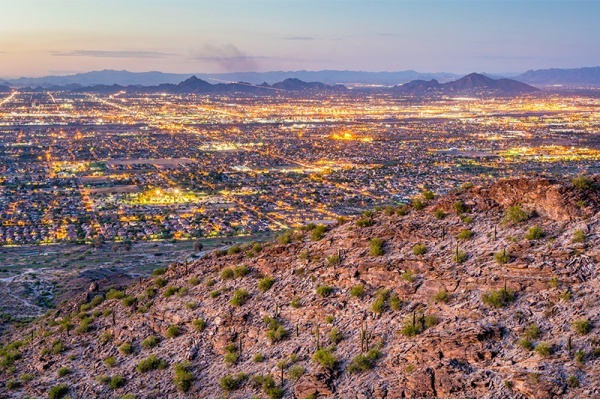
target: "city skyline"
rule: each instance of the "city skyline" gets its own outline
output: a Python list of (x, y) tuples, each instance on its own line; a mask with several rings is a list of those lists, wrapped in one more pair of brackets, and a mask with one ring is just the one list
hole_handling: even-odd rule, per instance
[(594, 39), (599, 30), (594, 17), (600, 10), (600, 3), (588, 1), (456, 1), (394, 2), (330, 1), (326, 2), (306, 1), (212, 1), (194, 2), (182, 0), (168, 2), (131, 0), (126, 2), (106, 1), (101, 3), (66, 0), (53, 1), (51, 8), (42, 0), (26, 0), (4, 4), (6, 20), (0, 28), (0, 77), (7, 78), (26, 76), (61, 75), (102, 69), (153, 70), (182, 73), (338, 69), (342, 70), (395, 71), (412, 69), (425, 72), (443, 72), (464, 73), (474, 71), (493, 73), (522, 72), (529, 69), (584, 67), (599, 65), (600, 45)]

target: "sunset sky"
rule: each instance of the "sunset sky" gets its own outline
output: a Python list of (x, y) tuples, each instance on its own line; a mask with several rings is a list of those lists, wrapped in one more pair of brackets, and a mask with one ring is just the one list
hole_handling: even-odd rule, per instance
[(125, 69), (133, 71), (194, 72), (211, 72), (342, 69), (347, 70), (390, 71), (412, 69), (424, 72), (520, 72), (528, 69), (594, 66), (600, 65), (600, 1), (481, 1), (283, 0), (220, 0), (212, 1), (190, 0), (3, 0), (1, 4), (0, 41), (0, 77), (59, 75), (103, 69)]

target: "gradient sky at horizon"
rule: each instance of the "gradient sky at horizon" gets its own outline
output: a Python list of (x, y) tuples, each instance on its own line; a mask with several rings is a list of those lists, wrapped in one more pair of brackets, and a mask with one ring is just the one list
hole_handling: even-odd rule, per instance
[(259, 0), (3, 0), (0, 27), (0, 77), (59, 75), (103, 69), (118, 69), (190, 73), (287, 70), (311, 70), (332, 69), (378, 71), (395, 71), (411, 69), (423, 72), (472, 72), (505, 73), (552, 67), (564, 68), (600, 65), (600, 23), (600, 1), (538, 1), (482, 0), (477, 1), (391, 0)]

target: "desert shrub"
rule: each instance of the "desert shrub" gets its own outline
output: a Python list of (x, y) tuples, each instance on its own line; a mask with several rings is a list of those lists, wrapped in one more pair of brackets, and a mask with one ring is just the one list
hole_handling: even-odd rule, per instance
[(412, 282), (415, 280), (415, 276), (412, 270), (406, 270), (405, 272), (401, 274), (401, 279), (408, 282)]
[(209, 296), (212, 298), (216, 298), (222, 294), (220, 293), (222, 293), (220, 289), (216, 290), (214, 290), (209, 293)]
[(142, 360), (137, 364), (136, 369), (138, 373), (144, 373), (152, 370), (161, 369), (165, 369), (167, 366), (167, 362), (164, 360), (157, 357), (153, 353), (147, 358)]
[(256, 363), (265, 361), (264, 360), (264, 357), (262, 353), (257, 353), (253, 355), (252, 361)]
[(319, 225), (314, 229), (313, 229), (310, 235), (311, 240), (316, 241), (317, 241), (321, 240), (324, 236), (328, 229), (325, 225)]
[(459, 264), (462, 263), (466, 261), (468, 257), (465, 251), (460, 250), (460, 251), (455, 252), (453, 256), (453, 261)]
[(165, 274), (166, 270), (166, 268), (157, 268), (153, 270), (151, 275), (154, 276), (159, 276)]
[(248, 268), (244, 265), (242, 265), (234, 268), (233, 272), (235, 277), (238, 278), (246, 276), (250, 272)]
[(299, 297), (295, 296), (296, 297), (293, 297), (290, 303), (290, 305), (294, 308), (300, 308), (302, 305), (301, 301)]
[(446, 217), (446, 213), (441, 209), (440, 210), (439, 208), (434, 211), (434, 215), (436, 219), (441, 220), (445, 218)]
[(303, 376), (305, 372), (305, 368), (299, 365), (295, 365), (290, 368), (288, 373), (291, 379), (297, 380), (298, 379), (302, 376)]
[(99, 342), (102, 344), (100, 345), (104, 345), (113, 340), (113, 335), (109, 330), (105, 331), (99, 336)]
[(116, 365), (116, 360), (114, 356), (108, 356), (110, 357), (106, 357), (103, 361), (105, 365), (112, 368), (113, 367)]
[(538, 240), (544, 237), (545, 233), (542, 229), (542, 228), (536, 225), (531, 227), (530, 227), (528, 231), (525, 236), (525, 239), (530, 240)]
[(192, 286), (195, 286), (199, 284), (199, 278), (195, 276), (188, 278), (188, 284)]
[(145, 294), (147, 299), (151, 299), (155, 297), (156, 295), (156, 289), (152, 288), (148, 288), (145, 290)]
[(518, 343), (520, 347), (530, 351), (534, 348), (533, 344), (530, 339), (525, 338), (521, 338)]
[(116, 375), (111, 378), (109, 383), (108, 384), (110, 389), (111, 389), (115, 390), (124, 386), (125, 384), (125, 379), (119, 375)]
[(158, 342), (158, 338), (155, 336), (151, 335), (144, 339), (141, 343), (142, 348), (147, 349), (157, 346)]
[(578, 189), (581, 190), (589, 190), (593, 189), (593, 184), (590, 178), (584, 175), (580, 175), (571, 179), (571, 183)]
[(426, 201), (433, 200), (435, 197), (435, 193), (432, 191), (428, 189), (426, 189), (421, 192), (421, 197), (422, 195), (423, 199), (428, 200)]
[(505, 264), (509, 262), (510, 260), (510, 254), (505, 250), (507, 249), (502, 249), (504, 250), (499, 251), (494, 254), (494, 258), (497, 263), (500, 264)]
[(402, 301), (398, 296), (397, 294), (393, 293), (389, 298), (389, 303), (390, 309), (394, 311), (398, 311), (402, 306)]
[(167, 285), (167, 280), (162, 277), (158, 277), (153, 280), (154, 287), (155, 285), (157, 288), (161, 288)]
[(90, 307), (96, 307), (101, 304), (104, 300), (104, 296), (100, 295), (96, 295), (89, 304), (92, 306)]
[(483, 294), (482, 297), (484, 304), (497, 308), (501, 308), (515, 300), (514, 292), (504, 288), (499, 290), (492, 290)]
[(343, 340), (343, 333), (337, 328), (333, 328), (328, 334), (328, 336), (330, 340), (333, 344), (337, 344)]
[(219, 379), (219, 385), (223, 391), (227, 392), (238, 389), (247, 378), (247, 375), (243, 373), (240, 373), (234, 376), (229, 374), (224, 376)]
[(575, 352), (574, 357), (574, 361), (579, 365), (580, 365), (584, 364), (585, 356), (585, 351), (583, 350), (579, 350)]
[(354, 286), (353, 286), (350, 291), (350, 295), (354, 297), (362, 297), (362, 296), (364, 293), (364, 285), (362, 284), (358, 284)]
[(466, 212), (467, 210), (467, 208), (465, 204), (462, 200), (456, 200), (452, 205), (453, 210), (458, 214), (461, 214)]
[(163, 294), (165, 298), (168, 298), (172, 296), (177, 292), (179, 288), (173, 286), (169, 286), (164, 290), (164, 294)]
[(383, 241), (380, 239), (376, 238), (372, 238), (370, 241), (370, 255), (375, 256), (380, 256), (384, 254), (383, 247)]
[(413, 247), (413, 254), (416, 256), (422, 255), (426, 253), (427, 249), (426, 245), (424, 244), (418, 244)]
[(118, 349), (119, 352), (123, 355), (129, 355), (133, 353), (133, 347), (131, 343), (126, 342), (126, 343), (121, 344)]
[(274, 284), (274, 280), (272, 277), (266, 276), (258, 282), (258, 287), (261, 292), (265, 292), (269, 290), (273, 285)]
[(571, 299), (572, 295), (569, 289), (567, 289), (560, 293), (558, 297), (562, 300), (563, 300), (567, 301)]
[(576, 388), (579, 387), (580, 383), (580, 382), (577, 376), (573, 375), (572, 375), (567, 378), (567, 382), (568, 386), (572, 388)]
[(313, 360), (322, 366), (326, 368), (332, 369), (335, 365), (336, 361), (335, 355), (333, 354), (331, 350), (325, 348), (321, 348), (314, 353), (312, 357)]
[(52, 353), (54, 354), (58, 354), (62, 353), (65, 349), (65, 347), (63, 343), (59, 340), (55, 340), (52, 344)]
[(450, 296), (445, 289), (441, 289), (441, 290), (435, 293), (433, 297), (433, 300), (437, 303), (446, 303), (449, 301), (450, 297)]
[(59, 384), (54, 386), (50, 388), (48, 395), (49, 399), (59, 399), (64, 397), (68, 392), (68, 386), (63, 384)]
[(321, 285), (316, 288), (316, 293), (321, 296), (323, 297), (327, 297), (332, 294), (334, 289), (331, 287), (327, 285)]
[(234, 293), (231, 299), (230, 303), (235, 307), (239, 307), (245, 304), (249, 297), (249, 293), (246, 290), (242, 289), (237, 289)]
[(461, 240), (467, 240), (473, 237), (473, 232), (469, 229), (463, 229), (459, 232), (458, 237), (458, 239)]
[(264, 320), (267, 325), (268, 329), (266, 332), (267, 339), (268, 338), (272, 344), (280, 341), (284, 339), (288, 336), (288, 333), (280, 322), (276, 318), (272, 318), (267, 315)]
[(407, 215), (409, 210), (408, 209), (407, 205), (399, 205), (396, 210), (396, 214), (399, 216), (403, 216)]
[(194, 380), (194, 374), (190, 371), (191, 363), (187, 362), (182, 362), (174, 364), (174, 375), (173, 379), (177, 389), (183, 392), (187, 392), (191, 387)]
[(526, 328), (525, 333), (525, 337), (528, 339), (533, 340), (538, 339), (541, 334), (541, 330), (537, 324), (533, 323)]
[(419, 198), (413, 198), (411, 202), (412, 206), (414, 210), (418, 211), (422, 210), (425, 206), (425, 203)]
[(288, 244), (292, 242), (293, 235), (293, 231), (289, 230), (283, 232), (277, 236), (277, 240), (282, 244)]
[(581, 335), (585, 335), (589, 333), (592, 327), (591, 323), (589, 319), (580, 319), (573, 321), (571, 324), (572, 329), (578, 334)]
[(333, 322), (335, 319), (336, 318), (332, 315), (327, 315), (329, 316), (326, 316), (325, 320), (327, 324), (333, 323)]
[(436, 316), (430, 314), (430, 315), (418, 317), (413, 316), (409, 316), (405, 317), (401, 330), (401, 334), (407, 337), (413, 337), (423, 332), (427, 328), (433, 327), (437, 324), (438, 320)]
[(107, 300), (118, 299), (122, 299), (124, 296), (125, 298), (125, 293), (123, 291), (119, 291), (113, 288), (111, 288), (106, 294), (106, 298)]
[(220, 275), (223, 280), (233, 279), (235, 276), (234, 270), (228, 267), (222, 270)]
[(547, 357), (551, 355), (553, 352), (552, 346), (549, 344), (545, 342), (540, 342), (535, 348), (535, 352), (539, 355), (543, 357)]
[(71, 370), (67, 367), (62, 367), (58, 369), (57, 372), (58, 377), (63, 377), (71, 373)]
[(33, 380), (34, 379), (34, 375), (29, 373), (24, 373), (20, 375), (19, 379), (24, 382), (29, 382)]
[(195, 319), (192, 321), (192, 325), (195, 331), (200, 332), (204, 331), (206, 327), (206, 321), (203, 319)]
[(360, 354), (354, 357), (351, 362), (347, 367), (347, 371), (352, 374), (354, 373), (363, 372), (370, 370), (375, 367), (376, 362), (381, 356), (380, 350), (375, 349), (371, 349), (365, 354)]
[(170, 325), (167, 329), (166, 333), (166, 337), (169, 338), (175, 338), (175, 337), (179, 336), (180, 332), (179, 327), (175, 325)]
[(520, 205), (516, 204), (511, 206), (507, 209), (503, 218), (503, 223), (509, 225), (514, 225), (527, 220), (529, 216), (528, 212), (523, 209)]
[(383, 313), (385, 310), (390, 294), (389, 290), (383, 289), (381, 289), (376, 292), (375, 298), (372, 304), (372, 311), (376, 313)]
[(585, 232), (581, 229), (578, 229), (573, 232), (572, 241), (574, 243), (584, 243), (586, 240), (586, 236)]
[(227, 254), (230, 255), (237, 254), (241, 252), (241, 248), (238, 244), (232, 246), (227, 249)]
[(269, 398), (273, 399), (277, 399), (283, 397), (283, 389), (277, 385), (276, 385), (275, 381), (271, 375), (267, 375), (265, 376), (261, 375), (257, 375), (253, 378), (254, 384), (262, 386), (263, 391)]

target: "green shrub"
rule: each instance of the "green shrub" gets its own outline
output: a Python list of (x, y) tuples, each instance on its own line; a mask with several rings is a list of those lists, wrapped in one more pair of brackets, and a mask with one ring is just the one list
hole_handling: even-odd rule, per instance
[(125, 379), (119, 375), (116, 375), (112, 377), (109, 383), (109, 388), (113, 390), (115, 390), (124, 386), (125, 384)]
[(418, 244), (413, 247), (413, 254), (416, 256), (422, 255), (426, 253), (427, 249), (426, 245), (422, 244)]
[(161, 277), (158, 277), (153, 280), (153, 284), (158, 288), (162, 288), (162, 287), (166, 286), (167, 282), (167, 280)]
[(526, 328), (525, 333), (525, 337), (528, 339), (533, 340), (538, 339), (541, 334), (541, 330), (537, 324), (533, 323)]
[(122, 299), (124, 296), (125, 298), (125, 293), (123, 291), (119, 291), (112, 288), (106, 293), (106, 298), (107, 300), (118, 299)]
[(290, 303), (290, 305), (294, 308), (300, 308), (302, 305), (300, 298), (299, 299), (296, 295), (295, 297), (293, 297)]
[(503, 223), (509, 225), (514, 225), (525, 221), (529, 219), (529, 215), (520, 205), (516, 204), (511, 206), (507, 209), (503, 218)]
[(104, 300), (104, 296), (100, 295), (96, 295), (89, 304), (92, 306), (90, 307), (96, 307), (101, 304)]
[(230, 303), (235, 307), (239, 307), (245, 304), (249, 297), (249, 294), (246, 290), (242, 289), (237, 289), (234, 293), (232, 298), (231, 299)]
[(103, 361), (105, 365), (112, 368), (113, 367), (116, 365), (116, 360), (114, 356), (110, 356), (106, 358)]
[(228, 255), (232, 255), (237, 254), (241, 252), (241, 248), (238, 244), (232, 246), (227, 249), (227, 253)]
[(99, 336), (99, 342), (102, 344), (100, 345), (104, 345), (113, 340), (113, 335), (109, 330), (105, 331)]
[(425, 206), (425, 203), (419, 198), (413, 198), (411, 203), (414, 210), (418, 211), (422, 210)]
[(8, 390), (13, 390), (19, 388), (21, 385), (22, 384), (18, 381), (14, 379), (11, 379), (7, 381), (6, 380), (5, 387)]
[(398, 295), (394, 293), (390, 296), (389, 301), (390, 309), (394, 311), (396, 311), (400, 310), (402, 306), (402, 302)]
[(381, 353), (376, 349), (371, 349), (365, 354), (360, 354), (354, 357), (349, 365), (348, 364), (347, 370), (350, 374), (368, 371), (375, 367), (376, 361), (381, 357)]
[(579, 387), (580, 383), (578, 378), (574, 375), (572, 375), (567, 378), (567, 383), (569, 387), (574, 388), (575, 388)]
[(68, 392), (68, 386), (63, 384), (59, 384), (50, 388), (48, 395), (49, 399), (59, 399), (64, 397)]
[(328, 336), (330, 340), (333, 344), (337, 344), (343, 340), (343, 333), (337, 328), (333, 328), (328, 334)]
[(133, 353), (133, 347), (131, 343), (126, 342), (126, 343), (121, 344), (121, 345), (118, 350), (123, 355), (129, 355)]
[(436, 219), (440, 220), (445, 218), (446, 214), (443, 210), (438, 208), (434, 211), (434, 215)]
[(563, 300), (567, 301), (571, 299), (572, 295), (569, 289), (567, 289), (560, 293), (558, 297)]
[(159, 276), (165, 274), (166, 270), (166, 268), (157, 268), (153, 270), (151, 275), (154, 276)]
[(383, 241), (377, 238), (372, 238), (370, 241), (370, 255), (373, 256), (381, 256), (384, 254), (383, 247)]
[(263, 357), (262, 353), (257, 353), (253, 356), (252, 361), (256, 363), (263, 362), (264, 360), (264, 355)]
[(71, 370), (67, 367), (62, 367), (58, 369), (57, 372), (58, 377), (63, 377), (71, 373)]
[(336, 361), (335, 355), (329, 349), (321, 348), (314, 353), (312, 357), (313, 360), (318, 363), (322, 366), (326, 368), (332, 369), (335, 365)]
[(328, 266), (329, 265), (334, 266), (342, 264), (341, 263), (341, 259), (339, 255), (335, 254), (332, 255), (327, 257)]
[(466, 261), (468, 257), (466, 253), (467, 252), (461, 251), (457, 251), (459, 252), (455, 252), (453, 256), (453, 261), (459, 264), (462, 263)]
[(205, 330), (206, 326), (206, 321), (203, 319), (196, 319), (192, 321), (192, 325), (195, 331), (199, 332), (203, 332)]
[(282, 232), (280, 235), (277, 236), (278, 241), (282, 244), (287, 244), (291, 243), (292, 239), (293, 232), (290, 230)]
[(499, 290), (494, 290), (487, 292), (482, 295), (482, 299), (484, 304), (497, 308), (501, 308), (515, 300), (515, 296), (513, 292), (509, 290), (505, 289)]
[(530, 351), (534, 348), (533, 344), (530, 339), (525, 338), (521, 338), (518, 343), (520, 347)]
[(243, 373), (240, 373), (235, 376), (229, 374), (224, 376), (219, 379), (219, 385), (223, 391), (229, 392), (238, 389), (247, 378), (247, 375)]
[(467, 210), (467, 208), (465, 204), (462, 200), (456, 200), (452, 205), (453, 210), (458, 214), (461, 214), (466, 212)]
[(435, 193), (432, 191), (428, 189), (426, 189), (421, 192), (421, 196), (427, 201), (432, 200), (435, 198)]
[(265, 292), (269, 290), (273, 285), (274, 284), (274, 280), (272, 277), (266, 276), (258, 282), (258, 287), (261, 292)]
[(235, 267), (233, 271), (236, 278), (240, 278), (246, 276), (250, 272), (248, 268), (244, 265), (239, 266)]
[(504, 250), (499, 251), (494, 254), (494, 258), (497, 263), (500, 264), (505, 264), (509, 262), (510, 262), (510, 254), (505, 250), (507, 249), (502, 249)]
[(195, 286), (199, 284), (199, 278), (194, 276), (188, 279), (188, 284), (192, 286)]
[(467, 240), (473, 237), (474, 234), (473, 233), (470, 229), (463, 229), (459, 232), (458, 237), (458, 239), (461, 240)]
[(325, 320), (327, 324), (333, 323), (333, 322), (335, 319), (336, 318), (332, 315), (328, 315)]
[(585, 351), (583, 350), (578, 350), (580, 351), (576, 351), (574, 355), (574, 360), (577, 364), (581, 365), (584, 364), (585, 356)]
[(381, 289), (376, 293), (374, 302), (372, 304), (372, 311), (376, 313), (383, 313), (384, 311), (390, 295), (389, 290)]
[(155, 336), (151, 335), (144, 339), (141, 343), (142, 348), (147, 349), (157, 346), (158, 342), (158, 338)]
[(180, 332), (179, 327), (175, 325), (171, 325), (167, 328), (166, 337), (169, 338), (174, 338), (178, 336), (179, 336)]
[(362, 297), (364, 293), (364, 285), (362, 284), (358, 284), (354, 286), (353, 286), (350, 291), (350, 295), (354, 297)]
[(138, 373), (144, 373), (152, 370), (161, 369), (166, 369), (167, 365), (166, 361), (157, 357), (153, 353), (147, 358), (142, 360), (137, 364), (136, 369)]
[(325, 285), (321, 285), (316, 288), (316, 293), (321, 296), (323, 297), (327, 297), (332, 294), (334, 290), (332, 287)]
[(577, 189), (582, 190), (589, 190), (593, 189), (593, 184), (590, 178), (584, 175), (580, 175), (571, 179), (571, 182)]
[(182, 362), (174, 364), (174, 375), (173, 379), (177, 389), (183, 392), (187, 392), (191, 387), (194, 380), (194, 374), (190, 371), (191, 363), (187, 362)]
[(581, 229), (578, 229), (573, 232), (572, 241), (574, 243), (584, 243), (586, 240), (586, 236), (585, 232)]
[(52, 353), (54, 354), (58, 354), (62, 353), (65, 349), (65, 347), (61, 341), (59, 340), (55, 340), (52, 344)]
[(553, 353), (552, 346), (549, 344), (545, 342), (540, 342), (535, 348), (535, 352), (539, 355), (543, 357), (547, 357), (551, 355)]
[(544, 237), (545, 233), (542, 229), (542, 228), (536, 225), (531, 227), (530, 227), (528, 231), (525, 236), (525, 239), (530, 240), (538, 240)]
[(441, 290), (435, 293), (433, 297), (433, 300), (437, 303), (446, 303), (449, 301), (450, 297), (450, 296), (445, 289), (441, 289)]
[(284, 339), (288, 336), (288, 333), (282, 325), (277, 319), (266, 316), (264, 320), (268, 327), (266, 334), (267, 338), (269, 339), (271, 343), (275, 343), (280, 341)]
[(324, 236), (328, 229), (325, 225), (319, 225), (314, 229), (313, 229), (310, 236), (311, 240), (316, 241), (317, 241), (321, 240)]
[(34, 375), (29, 373), (24, 373), (20, 375), (19, 379), (24, 382), (29, 382), (33, 380), (34, 379)]
[(372, 215), (367, 216), (363, 215), (356, 221), (356, 226), (361, 227), (369, 227), (374, 225), (376, 223), (375, 222)]
[(212, 298), (216, 298), (221, 295), (221, 291), (220, 289), (218, 290), (214, 290), (209, 293), (209, 296)]
[(580, 319), (573, 321), (571, 324), (572, 329), (578, 334), (580, 335), (584, 335), (588, 334), (591, 330), (592, 326), (590, 320), (588, 319)]
[(156, 295), (156, 289), (152, 288), (148, 288), (145, 290), (145, 294), (147, 299), (151, 299), (155, 297)]
[(173, 286), (169, 286), (165, 289), (164, 293), (164, 297), (167, 298), (168, 298), (174, 295), (178, 290), (178, 288)]
[(408, 282), (412, 282), (415, 280), (415, 276), (412, 270), (406, 270), (405, 272), (401, 274), (401, 279), (402, 279)]
[(403, 216), (407, 215), (409, 210), (408, 209), (407, 205), (399, 205), (397, 209), (396, 210), (396, 214), (399, 216)]
[(305, 372), (305, 368), (299, 365), (295, 365), (290, 368), (288, 373), (291, 379), (297, 380), (298, 379), (302, 376), (303, 376)]
[(220, 275), (222, 280), (224, 280), (233, 279), (235, 276), (233, 269), (227, 267), (222, 270)]

